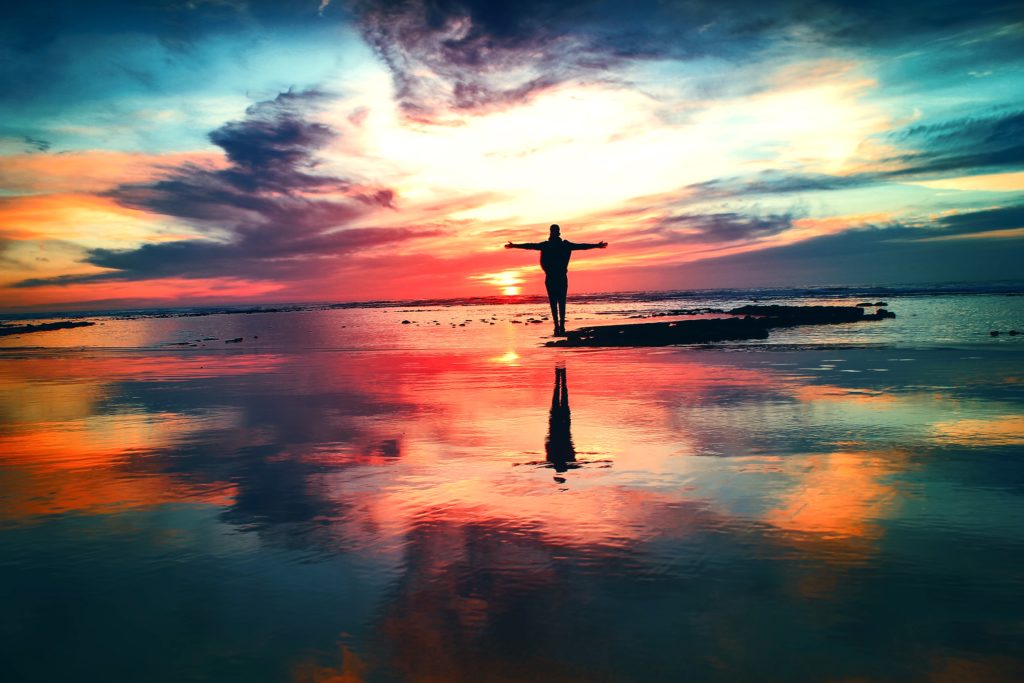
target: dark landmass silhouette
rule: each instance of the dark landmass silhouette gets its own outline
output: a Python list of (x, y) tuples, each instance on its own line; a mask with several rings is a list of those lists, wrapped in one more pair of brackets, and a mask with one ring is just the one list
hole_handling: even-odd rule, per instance
[(0, 336), (6, 336), (36, 332), (48, 331), (80, 327), (91, 326), (96, 323), (85, 321), (61, 321), (59, 322), (35, 324), (13, 325), (4, 325), (0, 324)]
[(895, 317), (895, 313), (882, 309), (867, 315), (861, 306), (808, 306), (748, 305), (729, 310), (727, 314), (741, 317), (650, 323), (639, 323), (586, 327), (567, 332), (567, 339), (549, 342), (547, 346), (572, 347), (657, 346), (768, 338), (771, 328), (875, 321)]

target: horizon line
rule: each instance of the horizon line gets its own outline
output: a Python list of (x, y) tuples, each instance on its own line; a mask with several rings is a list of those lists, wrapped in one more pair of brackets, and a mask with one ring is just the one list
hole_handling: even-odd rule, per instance
[[(510, 305), (548, 301), (545, 295), (538, 294), (519, 294), (515, 295), (501, 295), (408, 299), (379, 299), (359, 301), (278, 301), (165, 305), (115, 305), (108, 307), (68, 309), (24, 307), (0, 310), (0, 319), (34, 318), (52, 316), (82, 317), (88, 315), (110, 315), (120, 313), (146, 313), (188, 310), (217, 314), (300, 311), (320, 307), (336, 309), (355, 308), (385, 308), (393, 306), (417, 307), (458, 303), (465, 305)], [(578, 293), (573, 298), (584, 300), (616, 296), (659, 295), (663, 298), (673, 295), (708, 292), (826, 292), (830, 290), (841, 290), (851, 293), (887, 292), (905, 294), (936, 292), (950, 294), (984, 293), (999, 294), (1024, 293), (1024, 278), (1006, 280), (844, 285), (836, 284), (822, 284), (799, 286), (720, 287), (673, 289), (627, 290)]]

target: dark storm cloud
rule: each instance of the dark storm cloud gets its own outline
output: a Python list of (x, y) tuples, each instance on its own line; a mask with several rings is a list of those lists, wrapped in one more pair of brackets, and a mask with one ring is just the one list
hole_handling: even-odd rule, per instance
[(1016, 111), (997, 116), (969, 118), (911, 127), (894, 133), (888, 137), (896, 144), (921, 151), (896, 157), (890, 161), (901, 164), (902, 168), (885, 174), (892, 176), (1019, 166), (1024, 166), (1024, 111)]
[(390, 207), (394, 194), (386, 188), (361, 188), (344, 178), (316, 173), (319, 151), (336, 136), (329, 127), (309, 120), (309, 112), (324, 96), (316, 92), (287, 93), (249, 107), (244, 120), (229, 122), (210, 133), (209, 139), (224, 150), (230, 165), (222, 170), (187, 164), (169, 170), (163, 178), (149, 183), (123, 185), (106, 194), (124, 206), (181, 219), (199, 231), (210, 233), (212, 240), (188, 240), (148, 244), (132, 250), (91, 249), (84, 262), (110, 270), (106, 273), (22, 281), (20, 287), (100, 281), (170, 277), (211, 277), (224, 276), (290, 279), (310, 274), (316, 261), (332, 260), (345, 253), (438, 233), (434, 230), (376, 228), (344, 229), (345, 225), (374, 207)]
[(31, 151), (40, 152), (45, 152), (49, 151), (52, 145), (49, 141), (42, 139), (26, 135), (22, 137), (24, 142)]
[[(379, 2), (358, 0), (352, 3), (364, 37), (391, 71), (398, 101), (406, 114), (413, 118), (430, 116), (436, 108), (451, 106), (463, 109), (528, 97), (531, 93), (560, 81), (573, 71), (576, 62), (557, 49), (542, 53), (534, 50), (538, 42), (555, 41), (564, 34), (557, 28), (559, 16), (570, 13), (575, 3), (558, 4), (526, 0), (520, 3), (464, 2), (460, 0)], [(520, 67), (531, 71), (509, 83), (498, 83), (505, 74)]]
[(1024, 205), (1013, 205), (1005, 207), (972, 212), (946, 215), (936, 220), (937, 226), (944, 230), (946, 234), (956, 234), (963, 235), (981, 232), (988, 232), (1024, 228)]
[(855, 174), (847, 176), (837, 176), (815, 173), (797, 173), (772, 170), (767, 170), (751, 176), (741, 177), (718, 178), (713, 180), (688, 186), (686, 190), (691, 191), (700, 199), (714, 199), (737, 196), (829, 191), (853, 188), (877, 182), (877, 177), (873, 174)]
[[(328, 126), (309, 120), (310, 113), (325, 97), (316, 91), (282, 93), (272, 100), (253, 105), (247, 109), (245, 119), (226, 123), (209, 134), (209, 139), (224, 150), (230, 164), (224, 169), (212, 169), (190, 164), (173, 169), (162, 179), (149, 183), (123, 185), (110, 192), (109, 196), (126, 206), (199, 222), (198, 227), (228, 229), (242, 235), (259, 232), (262, 237), (274, 239), (297, 231), (301, 234), (316, 233), (339, 225), (363, 212), (366, 204), (390, 204), (392, 196), (386, 189), (362, 193), (354, 192), (354, 184), (346, 178), (316, 173), (319, 150), (334, 140), (335, 134)], [(326, 193), (352, 193), (354, 201), (341, 201), (328, 197)]]
[[(682, 269), (687, 275), (709, 282), (731, 282), (748, 285), (748, 279), (779, 284), (894, 282), (924, 282), (1017, 279), (1021, 259), (1024, 255), (1024, 239), (1008, 232), (1024, 226), (1024, 204), (1006, 207), (951, 215), (916, 222), (863, 227), (780, 246), (688, 264)], [(1008, 231), (1003, 237), (970, 237), (978, 232)]]
[[(308, 113), (326, 97), (315, 91), (281, 93), (276, 99), (248, 107), (245, 120), (228, 122), (208, 135), (210, 141), (223, 149), (231, 164), (227, 169), (211, 170), (192, 165), (178, 168), (160, 182), (122, 186), (109, 194), (125, 205), (179, 217), (224, 220), (234, 215), (240, 219), (262, 222), (261, 215), (269, 218), (281, 213), (290, 213), (301, 209), (302, 201), (295, 202), (296, 194), (351, 190), (353, 184), (346, 179), (313, 173), (318, 163), (317, 152), (335, 138), (335, 132), (326, 125), (308, 120)], [(312, 204), (311, 208), (343, 213), (344, 209), (340, 204)]]
[(678, 214), (662, 219), (656, 227), (639, 233), (656, 236), (665, 242), (727, 242), (743, 240), (754, 240), (783, 232), (791, 227), (793, 216), (789, 214), (779, 214), (762, 216), (731, 212)]
[(316, 261), (333, 261), (345, 254), (438, 233), (404, 228), (367, 228), (346, 230), (330, 234), (275, 240), (264, 239), (262, 235), (247, 236), (234, 243), (218, 243), (207, 241), (179, 241), (146, 245), (134, 250), (90, 249), (84, 262), (111, 270), (103, 273), (28, 279), (13, 285), (21, 288), (141, 279), (222, 277), (226, 276), (286, 280), (303, 278), (316, 272)]
[(353, 0), (350, 5), (366, 40), (391, 71), (399, 103), (409, 117), (428, 119), (445, 109), (471, 110), (523, 100), (544, 89), (573, 78), (606, 79), (609, 69), (626, 61), (662, 57), (687, 59), (711, 55), (741, 58), (771, 43), (769, 31), (779, 20), (760, 15), (757, 2), (743, 8), (698, 2), (672, 5), (654, 0), (631, 3), (568, 0), (561, 2), (526, 0), (519, 2), (483, 0)]
[(758, 60), (766, 47), (895, 47), (905, 50), (906, 42), (932, 35), (973, 31), (1008, 25), (1022, 19), (1017, 3), (999, 0), (968, 5), (958, 2), (855, 2), (851, 0), (811, 3), (794, 0), (743, 0), (727, 3), (704, 1), (668, 3), (655, 0), (638, 0), (632, 3), (568, 0), (563, 2), (472, 0), (352, 0), (349, 5), (364, 35), (393, 74), (397, 97), (408, 116), (428, 118), (444, 108), (470, 109), (522, 99), (556, 83), (575, 78), (600, 78), (608, 68), (625, 60), (664, 58), (684, 60), (712, 56), (739, 62)]

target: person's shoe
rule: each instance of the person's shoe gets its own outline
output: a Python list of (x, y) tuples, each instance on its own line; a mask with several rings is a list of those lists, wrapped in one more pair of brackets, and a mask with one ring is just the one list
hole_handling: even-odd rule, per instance
[(560, 337), (566, 337), (568, 336), (566, 332), (564, 327), (557, 327), (553, 336)]

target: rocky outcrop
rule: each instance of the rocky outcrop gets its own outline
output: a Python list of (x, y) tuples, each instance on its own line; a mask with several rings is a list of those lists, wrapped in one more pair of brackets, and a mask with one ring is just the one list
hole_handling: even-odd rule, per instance
[(850, 306), (801, 306), (749, 305), (730, 310), (729, 314), (738, 317), (726, 318), (586, 327), (567, 332), (567, 339), (549, 342), (546, 346), (569, 347), (661, 346), (768, 338), (770, 328), (859, 322), (894, 318), (895, 314), (883, 309), (871, 314), (865, 314), (863, 308)]
[(598, 326), (569, 331), (565, 340), (548, 342), (547, 346), (662, 346), (678, 344), (690, 344), (732, 340), (763, 339), (769, 336), (768, 326), (764, 320), (734, 318), (730, 319), (719, 319)]
[(772, 305), (748, 305), (729, 310), (728, 314), (754, 316), (771, 320), (773, 327), (809, 324), (813, 325), (842, 323), (895, 318), (895, 314), (885, 309), (878, 309), (874, 314), (865, 314), (862, 306), (794, 306)]

